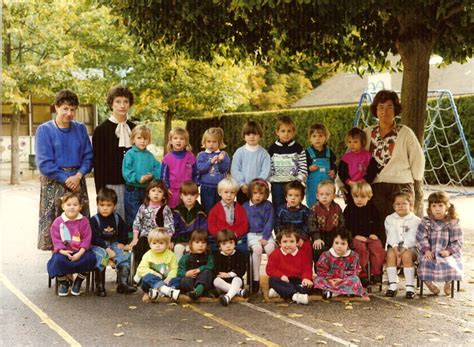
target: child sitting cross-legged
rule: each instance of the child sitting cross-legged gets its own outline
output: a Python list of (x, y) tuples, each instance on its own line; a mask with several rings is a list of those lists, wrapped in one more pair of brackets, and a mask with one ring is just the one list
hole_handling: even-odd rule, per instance
[(216, 276), (213, 283), (217, 290), (225, 294), (221, 295), (219, 301), (223, 306), (227, 306), (235, 295), (247, 298), (249, 294), (247, 290), (242, 288), (243, 284), (243, 277), (246, 271), (247, 263), (246, 257), (243, 253), (236, 249), (236, 238), (234, 232), (227, 230), (221, 230), (217, 235), (217, 242), (219, 247), (219, 251), (215, 256), (215, 265), (214, 272)]
[(312, 266), (311, 262), (306, 255), (298, 249), (299, 233), (295, 230), (291, 228), (283, 228), (277, 236), (277, 241), (280, 245), (280, 249), (275, 251), (269, 256), (266, 271), (269, 278), (269, 297), (276, 297), (280, 296), (286, 299), (290, 299), (299, 304), (308, 304), (308, 294), (310, 289), (313, 285), (312, 279)]
[(179, 284), (179, 278), (176, 277), (178, 267), (175, 255), (169, 248), (171, 238), (168, 232), (163, 228), (154, 228), (147, 236), (150, 248), (143, 256), (137, 270), (138, 275), (141, 277), (141, 288), (152, 300), (162, 296), (167, 296), (177, 301), (181, 290), (175, 289)]

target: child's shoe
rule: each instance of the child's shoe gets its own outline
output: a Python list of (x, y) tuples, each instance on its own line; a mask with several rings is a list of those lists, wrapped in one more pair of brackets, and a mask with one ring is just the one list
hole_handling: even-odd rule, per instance
[(118, 272), (117, 276), (118, 278), (117, 293), (122, 294), (130, 294), (135, 292), (136, 288), (127, 284), (130, 273), (130, 270), (128, 266), (120, 265), (118, 267)]
[(380, 274), (376, 275), (371, 275), (371, 279), (370, 283), (373, 284), (378, 284), (382, 283), (382, 275)]
[(178, 300), (180, 294), (180, 290), (177, 290), (173, 288), (164, 285), (159, 288), (159, 292), (165, 296), (167, 296), (171, 298), (176, 301)]
[(451, 294), (451, 283), (450, 281), (446, 281), (444, 285), (444, 292), (446, 296), (450, 296)]
[(281, 296), (272, 288), (269, 289), (269, 295), (268, 293), (269, 298), (278, 298)]
[(224, 306), (228, 306), (230, 304), (231, 300), (231, 298), (227, 295), (224, 295), (220, 296), (219, 300), (220, 304)]
[(85, 275), (81, 274), (77, 274), (76, 279), (75, 279), (71, 289), (71, 294), (75, 296), (79, 296), (82, 283), (85, 278)]
[(430, 291), (435, 295), (438, 295), (440, 292), (439, 288), (432, 282), (430, 281), (426, 281), (425, 283)]
[(415, 292), (411, 291), (412, 290), (407, 290), (406, 293), (405, 297), (407, 298), (405, 299), (413, 299), (415, 296), (416, 295)]
[(58, 296), (59, 296), (63, 297), (68, 296), (69, 292), (69, 281), (65, 280), (67, 281), (59, 281), (58, 286)]
[(248, 298), (249, 296), (249, 291), (246, 289), (244, 288), (240, 290), (238, 294), (240, 297), (244, 298)]
[(159, 289), (155, 288), (150, 288), (148, 292), (148, 296), (149, 296), (151, 300), (156, 300), (160, 295)]
[(180, 294), (180, 290), (178, 289), (173, 289), (172, 287), (171, 291), (170, 296), (172, 300), (177, 301), (178, 301)]
[(194, 290), (187, 292), (187, 294), (191, 300), (195, 301), (196, 300), (200, 297), (199, 296), (196, 292), (197, 291)]
[(302, 304), (307, 305), (309, 301), (308, 295), (307, 294), (295, 293), (292, 298), (293, 301), (298, 304)]
[(140, 284), (141, 278), (138, 274), (139, 273), (136, 273), (133, 278), (133, 280), (138, 286), (139, 282)]
[(258, 292), (260, 288), (260, 282), (258, 281), (252, 281), (252, 294), (254, 294), (258, 293)]
[(323, 291), (322, 295), (323, 299), (330, 300), (328, 299), (332, 298), (332, 292), (328, 291)]
[(361, 283), (364, 288), (367, 288), (369, 284), (368, 278), (366, 277), (361, 277), (360, 279)]

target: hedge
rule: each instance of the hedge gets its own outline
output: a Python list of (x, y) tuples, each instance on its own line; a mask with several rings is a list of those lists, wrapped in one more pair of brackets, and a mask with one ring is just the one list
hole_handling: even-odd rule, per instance
[[(190, 134), (190, 141), (195, 153), (201, 151), (201, 140), (203, 132), (210, 127), (221, 126), (225, 134), (224, 140), (227, 145), (226, 150), (231, 156), (238, 147), (242, 146), (244, 142), (240, 135), (242, 126), (247, 120), (252, 119), (257, 121), (262, 125), (264, 134), (261, 145), (266, 148), (275, 140), (275, 125), (278, 117), (284, 115), (290, 116), (294, 121), (297, 129), (296, 140), (304, 146), (308, 146), (307, 133), (310, 126), (315, 123), (324, 123), (331, 133), (329, 144), (339, 159), (346, 150), (344, 139), (347, 132), (352, 126), (357, 106), (342, 106), (340, 107), (325, 107), (306, 109), (292, 109), (272, 111), (235, 113), (225, 114), (217, 117), (199, 118), (188, 120), (186, 127)], [(456, 98), (455, 101), (470, 149), (474, 148), (474, 96)], [(456, 168), (466, 174), (468, 165), (463, 163)], [(447, 132), (448, 136), (458, 136), (455, 130)], [(474, 185), (474, 181), (471, 177), (467, 184)], [(441, 179), (446, 181), (446, 174), (442, 174)], [(456, 148), (455, 152), (459, 155), (460, 149)], [(443, 115), (443, 118), (450, 117), (450, 115)], [(438, 163), (440, 159), (432, 158)], [(428, 174), (428, 179), (434, 183)]]

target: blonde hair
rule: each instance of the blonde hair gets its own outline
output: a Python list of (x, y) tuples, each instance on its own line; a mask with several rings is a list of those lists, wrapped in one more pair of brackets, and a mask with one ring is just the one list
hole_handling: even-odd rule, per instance
[(145, 125), (137, 125), (132, 131), (130, 135), (130, 141), (133, 143), (136, 136), (140, 135), (151, 142), (151, 130)]
[(174, 127), (176, 128), (171, 129), (168, 136), (167, 152), (169, 153), (173, 150), (171, 142), (172, 138), (177, 135), (180, 136), (184, 137), (186, 142), (185, 150), (190, 151), (193, 149), (189, 143), (189, 134), (187, 130), (183, 128), (179, 127)]
[(319, 189), (325, 186), (329, 186), (332, 187), (334, 195), (336, 192), (336, 184), (335, 186), (334, 182), (327, 180), (321, 180), (317, 187), (317, 191), (318, 193)]
[(155, 227), (148, 235), (148, 243), (150, 244), (155, 241), (160, 242), (164, 242), (168, 247), (171, 241), (171, 237), (164, 227)]
[(431, 215), (431, 205), (437, 203), (442, 203), (447, 207), (446, 216), (449, 220), (453, 220), (458, 219), (458, 215), (453, 204), (450, 203), (448, 194), (445, 192), (441, 191), (439, 192), (435, 192), (429, 195), (428, 200), (428, 204), (427, 213)]
[(205, 131), (202, 137), (202, 141), (201, 143), (203, 148), (205, 148), (205, 143), (208, 138), (213, 137), (217, 138), (218, 144), (218, 148), (221, 149), (225, 148), (226, 146), (223, 140), (224, 140), (224, 132), (222, 128), (218, 127), (211, 127)]
[(372, 198), (373, 194), (371, 186), (366, 182), (357, 182), (356, 184), (352, 186), (351, 192), (352, 196), (368, 197), (369, 199)]
[(235, 193), (237, 193), (239, 189), (239, 186), (236, 180), (230, 176), (227, 176), (219, 182), (217, 188), (219, 193), (224, 189), (228, 188), (232, 188), (233, 189)]

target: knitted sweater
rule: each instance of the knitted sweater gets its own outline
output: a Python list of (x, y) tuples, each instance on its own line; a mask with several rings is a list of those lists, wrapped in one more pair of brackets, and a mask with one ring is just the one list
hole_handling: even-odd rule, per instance
[(211, 165), (211, 159), (220, 154), (221, 151), (209, 152), (207, 150), (198, 153), (196, 166), (199, 174), (199, 182), (201, 186), (216, 188), (218, 183), (225, 177), (230, 168), (231, 161), (227, 153), (225, 153), (224, 159)]
[(382, 239), (384, 229), (383, 225), (380, 220), (377, 210), (372, 202), (371, 203), (370, 199), (366, 206), (361, 207), (357, 207), (352, 201), (347, 205), (344, 211), (344, 218), (347, 229), (351, 231), (353, 237), (360, 235), (364, 237), (368, 237), (372, 234), (374, 234), (380, 239)]
[(409, 213), (407, 216), (401, 217), (395, 212), (386, 217), (385, 222), (385, 229), (387, 237), (387, 245), (394, 247), (398, 246), (403, 241), (403, 247), (408, 248), (414, 248), (416, 245), (416, 235), (418, 227), (420, 223), (421, 219), (413, 213)]
[(82, 248), (89, 249), (91, 242), (92, 235), (88, 218), (85, 217), (80, 214), (73, 220), (69, 219), (64, 212), (60, 216), (56, 218), (51, 226), (51, 237), (54, 248), (54, 252), (59, 252), (59, 250), (64, 250), (76, 252)]
[(202, 273), (202, 271), (209, 270), (213, 271), (214, 267), (214, 258), (212, 254), (203, 253), (201, 254), (193, 253), (189, 253), (182, 256), (178, 264), (178, 272), (177, 277), (185, 277), (188, 270), (199, 269)]
[(243, 204), (243, 208), (245, 209), (248, 221), (249, 226), (248, 233), (262, 233), (262, 238), (268, 241), (271, 237), (274, 224), (274, 210), (273, 206), (271, 202), (266, 200), (256, 205), (249, 201), (248, 201)]
[(305, 150), (300, 144), (294, 141), (287, 143), (283, 143), (276, 141), (267, 149), (271, 159), (271, 168), (269, 180), (271, 182), (288, 182), (298, 180), (304, 183), (307, 175), (307, 162)]
[(300, 238), (304, 240), (308, 240), (310, 236), (308, 230), (308, 220), (310, 212), (307, 206), (301, 205), (295, 208), (289, 207), (286, 203), (277, 209), (275, 217), (275, 224), (274, 228), (277, 235), (284, 227), (292, 227), (296, 229), (299, 233)]
[(226, 255), (220, 252), (217, 252), (214, 257), (214, 272), (216, 276), (221, 272), (231, 273), (232, 277), (243, 277), (246, 271), (247, 265), (247, 257), (243, 253), (236, 249), (232, 255)]
[(189, 210), (183, 203), (177, 206), (173, 211), (173, 218), (174, 222), (175, 232), (172, 238), (173, 242), (181, 242), (185, 243), (189, 242), (191, 234), (194, 230), (199, 229), (207, 230), (207, 217), (201, 205), (197, 201), (194, 207)]
[(312, 265), (305, 254), (297, 249), (293, 254), (287, 253), (289, 254), (284, 253), (281, 249), (273, 251), (268, 258), (268, 262), (266, 268), (266, 272), (268, 276), (281, 278), (283, 276), (300, 278), (301, 280), (306, 279), (312, 280)]
[(248, 183), (255, 178), (268, 179), (270, 172), (270, 157), (267, 151), (260, 146), (253, 147), (245, 145), (236, 150), (232, 158), (231, 173), (232, 177), (238, 182), (239, 186), (241, 186)]
[(245, 209), (236, 202), (234, 202), (234, 225), (229, 225), (226, 220), (225, 212), (222, 203), (218, 203), (210, 210), (208, 218), (208, 230), (210, 235), (216, 236), (219, 231), (225, 229), (231, 230), (235, 234), (237, 238), (239, 238), (244, 235), (248, 232), (248, 223)]
[(104, 218), (100, 213), (90, 218), (90, 224), (92, 231), (92, 244), (99, 246), (103, 248), (107, 248), (110, 243), (118, 242), (124, 244), (128, 244), (128, 234), (127, 227), (125, 223), (120, 215), (114, 212), (110, 215)]

